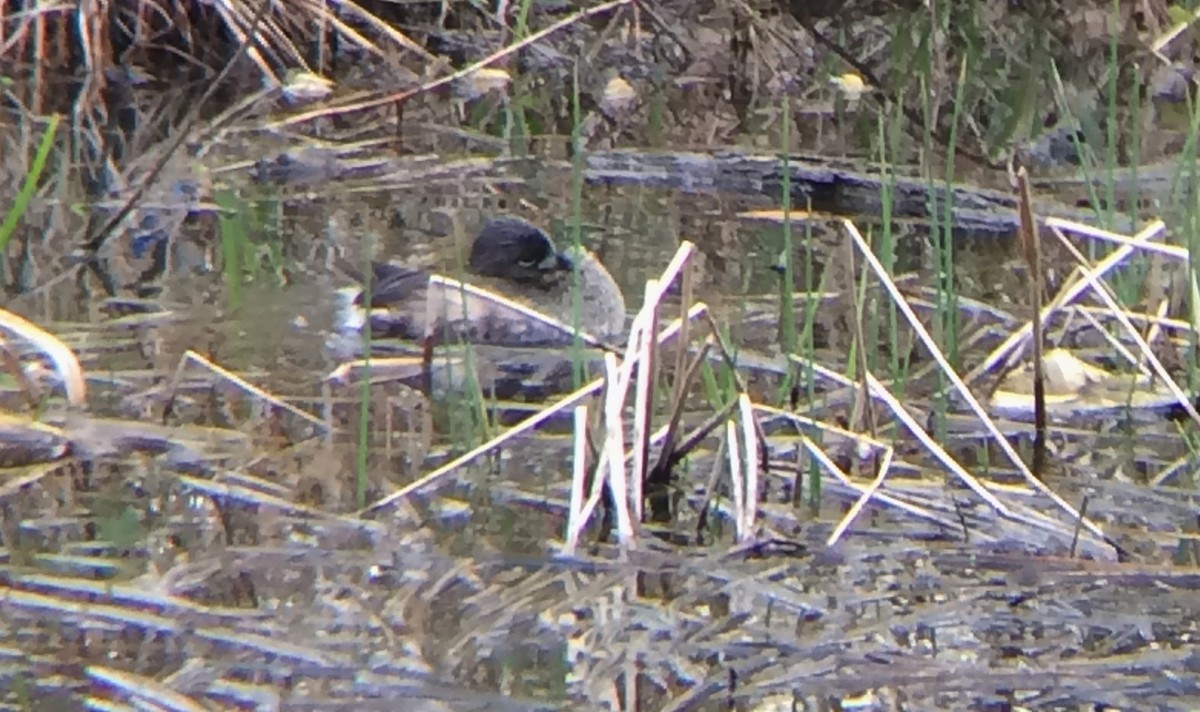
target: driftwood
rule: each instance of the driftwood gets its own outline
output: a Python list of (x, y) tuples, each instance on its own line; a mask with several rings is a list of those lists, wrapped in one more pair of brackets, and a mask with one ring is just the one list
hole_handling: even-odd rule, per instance
[[(960, 183), (949, 186), (860, 161), (812, 156), (792, 156), (785, 165), (790, 179), (792, 206), (843, 216), (881, 218), (885, 193), (890, 191), (892, 217), (933, 223), (947, 217), (957, 232), (1014, 234), (1020, 224), (1014, 194)], [(779, 155), (729, 151), (694, 152), (629, 150), (592, 151), (584, 159), (584, 177), (589, 183), (650, 186), (692, 193), (720, 193), (780, 199), (783, 193), (785, 163)], [(480, 157), (450, 162), (436, 156), (364, 157), (352, 151), (314, 150), (288, 152), (257, 162), (251, 174), (255, 180), (286, 184), (306, 185), (317, 175), (320, 184), (361, 182), (384, 190), (417, 183), (453, 182), (468, 178), (490, 181), (518, 181), (531, 170), (570, 169), (570, 163), (539, 160), (533, 166), (528, 159)], [(1035, 215), (1096, 223), (1097, 214), (1058, 199), (1035, 200)], [(1036, 186), (1055, 193), (1055, 186), (1071, 184), (1061, 178), (1036, 180)], [(1138, 174), (1142, 179), (1162, 173), (1145, 168)]]
[[(961, 184), (949, 186), (909, 176), (868, 173), (848, 161), (807, 157), (793, 157), (785, 164), (790, 178), (792, 205), (840, 215), (877, 217), (882, 215), (884, 190), (890, 190), (893, 217), (927, 220), (946, 215), (947, 203), (953, 229), (974, 232), (1006, 234), (1015, 232), (1019, 223), (1015, 197), (1009, 193)], [(632, 150), (599, 152), (587, 155), (584, 175), (590, 182), (649, 185), (691, 192), (721, 192), (745, 195), (782, 196), (785, 165), (781, 157), (733, 152), (699, 153)], [(1056, 217), (1092, 222), (1096, 214), (1051, 201), (1044, 201), (1036, 206), (1038, 217)]]

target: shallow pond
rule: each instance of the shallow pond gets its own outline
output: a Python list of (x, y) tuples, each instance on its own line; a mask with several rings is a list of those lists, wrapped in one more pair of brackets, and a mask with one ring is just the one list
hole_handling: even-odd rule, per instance
[[(1172, 707), (1196, 695), (1193, 465), (1186, 426), (1110, 412), (1083, 422), (1055, 423), (1045, 491), (1007, 460), (999, 441), (1031, 449), (1027, 424), (1007, 423), (1002, 438), (984, 434), (854, 247), (841, 218), (852, 218), (884, 260), (905, 301), (966, 373), (1027, 318), (1028, 276), (1013, 235), (958, 229), (951, 240), (957, 320), (946, 320), (938, 232), (910, 215), (888, 224), (877, 210), (808, 213), (795, 204), (789, 240), (778, 216), (782, 192), (708, 187), (697, 173), (631, 175), (622, 180), (573, 164), (554, 139), (534, 144), (531, 158), (495, 157), (511, 145), (467, 123), (444, 126), (455, 107), (442, 97), (405, 114), (405, 139), (354, 146), (349, 138), (385, 133), (371, 118), (332, 138), (262, 130), (261, 120), (227, 128), (201, 158), (173, 157), (135, 214), (103, 244), (95, 270), (69, 267), (76, 236), (93, 232), (120, 200), (95, 208), (90, 232), (69, 194), (35, 203), (6, 306), (51, 331), (81, 356), (91, 393), (88, 408), (71, 412), (54, 399), (40, 412), (71, 442), (72, 456), (4, 470), (0, 638), (7, 645), (6, 702), (25, 709), (45, 695), (153, 701), (165, 706), (186, 696), (233, 708), (616, 709), (636, 696), (644, 709), (1007, 709), (1085, 704)], [(430, 398), (409, 383), (341, 383), (328, 378), (342, 360), (328, 350), (344, 265), (364, 264), (369, 255), (461, 275), (466, 244), (489, 215), (520, 214), (551, 231), (560, 246), (578, 239), (607, 265), (633, 311), (685, 239), (695, 245), (693, 297), (710, 308), (736, 368), (722, 358), (705, 322), (694, 322), (687, 353), (664, 345), (649, 410), (653, 427), (667, 425), (679, 403), (682, 434), (697, 446), (670, 468), (667, 521), (647, 522), (633, 547), (595, 522), (574, 554), (562, 555), (577, 451), (570, 410), (540, 430), (455, 465), (464, 452), (549, 405), (568, 389), (517, 390), (503, 399), (454, 392)], [(749, 534), (740, 529), (730, 453), (736, 434), (728, 414), (707, 423), (743, 389), (765, 440)], [(1056, 326), (1071, 346), (1110, 358), (1112, 346), (1072, 324)], [(1065, 283), (1066, 250), (1048, 243), (1049, 292)], [(864, 370), (881, 380), (900, 405), (862, 397)], [(4, 409), (26, 413), (24, 388), (5, 380)], [(163, 231), (170, 246), (161, 264), (140, 243)], [(1051, 498), (1086, 511), (1106, 536), (1084, 526)], [(659, 319), (677, 315), (681, 287), (669, 292)], [(593, 420), (590, 465), (595, 466), (605, 431)], [(675, 453), (657, 441), (646, 449), (650, 464)], [(429, 474), (448, 471), (410, 495), (392, 497)], [(984, 400), (1002, 369), (971, 385)], [(832, 157), (858, 180), (866, 162)], [(695, 126), (670, 126), (682, 151)], [(936, 448), (916, 437), (912, 424), (937, 434)], [(743, 149), (760, 161), (773, 161), (772, 151)]]

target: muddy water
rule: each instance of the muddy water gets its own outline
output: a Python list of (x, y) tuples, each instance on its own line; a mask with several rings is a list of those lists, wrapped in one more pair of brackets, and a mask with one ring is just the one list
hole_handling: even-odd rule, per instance
[[(336, 363), (324, 349), (339, 278), (330, 255), (359, 259), (365, 251), (458, 273), (465, 240), (487, 216), (513, 212), (535, 220), (566, 242), (573, 201), (569, 174), (550, 164), (501, 189), (435, 187), (291, 199), (281, 212), (285, 273), (260, 276), (233, 298), (219, 274), (172, 277), (159, 298), (173, 315), (150, 327), (120, 327), (131, 341), (111, 350), (83, 337), (109, 322), (95, 310), (99, 299), (70, 283), (11, 305), (57, 331), (79, 333), (89, 372), (108, 381), (95, 387), (94, 414), (158, 421), (165, 408), (164, 384), (184, 349), (193, 349), (340, 427), (330, 443), (288, 415), (263, 415), (248, 397), (207, 376), (184, 384), (168, 419), (172, 425), (209, 424), (255, 435), (255, 451), (197, 473), (143, 452), (123, 453), (89, 473), (103, 488), (76, 472), (21, 492), (6, 523), (42, 571), (79, 573), (99, 561), (133, 558), (128, 577), (166, 587), (180, 599), (218, 604), (218, 611), (163, 608), (195, 628), (158, 634), (149, 623), (89, 618), (91, 638), (71, 648), (70, 665), (117, 659), (158, 680), (205, 656), (246, 660), (230, 676), (268, 691), (320, 686), (331, 696), (431, 697), (452, 707), (500, 705), (499, 695), (523, 697), (516, 709), (575, 704), (588, 675), (611, 681), (615, 656), (638, 661), (677, 694), (738, 674), (741, 693), (758, 704), (776, 694), (790, 706), (806, 693), (827, 705), (870, 692), (996, 704), (1018, 686), (1089, 697), (1092, 671), (1050, 663), (1044, 680), (1009, 668), (1018, 643), (1077, 660), (1081, 649), (1103, 661), (1103, 642), (1149, 649), (1144, 620), (1160, 621), (1182, 640), (1195, 601), (1154, 586), (1143, 572), (1122, 570), (1130, 596), (1068, 558), (1030, 565), (1035, 555), (1064, 552), (1063, 531), (1027, 530), (995, 515), (919, 454), (899, 429), (884, 434), (904, 453), (896, 487), (925, 508), (919, 517), (880, 504), (868, 507), (851, 539), (830, 551), (824, 539), (859, 492), (828, 481), (815, 490), (794, 428), (777, 427), (768, 496), (763, 499), (763, 536), (777, 545), (725, 558), (728, 523), (717, 523), (696, 546), (665, 550), (653, 536), (626, 564), (599, 545), (577, 561), (547, 562), (561, 534), (571, 443), (562, 435), (542, 434), (465, 468), (437, 497), (420, 497), (365, 520), (325, 518), (357, 509), (360, 390), (322, 393), (322, 379)], [(741, 214), (778, 207), (775, 196), (696, 195), (651, 188), (583, 186), (580, 196), (581, 241), (601, 257), (636, 309), (646, 280), (657, 275), (682, 238), (695, 242), (702, 257), (696, 290), (748, 354), (777, 358), (780, 226)], [(461, 403), (428, 405), (403, 388), (379, 385), (370, 392), (365, 489), (369, 501), (392, 492), (487, 435)], [(813, 337), (817, 361), (847, 371), (861, 259), (852, 263), (836, 220), (811, 218), (794, 228), (795, 289), (831, 292), (817, 307)], [(953, 245), (960, 294), (1019, 311), (1023, 281), (1011, 239), (963, 238)], [(1123, 483), (1095, 495), (1081, 476), (1063, 490), (1136, 530), (1139, 511), (1156, 511), (1173, 527), (1194, 514), (1187, 503)], [(936, 269), (927, 234), (904, 227), (896, 241), (896, 272), (916, 274), (903, 288), (928, 300)], [(95, 508), (105, 537), (128, 519), (148, 543), (128, 550), (86, 549), (74, 531), (76, 503)], [(689, 517), (701, 506), (698, 491), (719, 462), (715, 444), (681, 467), (681, 493)], [(38, 630), (40, 666), (61, 650), (60, 618), (30, 604), (26, 630)], [(998, 467), (987, 447), (966, 438), (950, 444), (980, 471)], [(1131, 688), (1143, 680), (1124, 658), (1104, 663), (1107, 679)], [(830, 449), (840, 464), (867, 482), (872, 472), (851, 446)], [(1102, 470), (1129, 438), (1114, 437), (1079, 469)], [(820, 416), (864, 430), (845, 396)], [(71, 599), (86, 594), (23, 578), (19, 585)], [(1151, 543), (1130, 535), (1152, 561), (1175, 540), (1171, 534)], [(145, 590), (114, 587), (104, 593), (138, 603)], [(932, 389), (919, 383), (908, 393), (914, 404)], [(254, 632), (255, 640), (220, 637), (229, 630)], [(1146, 453), (1128, 453), (1131, 470), (1143, 465)], [(270, 649), (271, 639), (300, 649)], [(292, 705), (315, 702), (301, 692)]]
[[(300, 197), (284, 188), (280, 226), (285, 266), (282, 272), (262, 271), (232, 294), (220, 273), (172, 275), (163, 281), (160, 299), (172, 315), (138, 332), (138, 348), (94, 356), (90, 369), (117, 374), (141, 368), (138, 386), (154, 393), (132, 397), (101, 388), (127, 407), (117, 415), (159, 411), (166, 399), (153, 374), (173, 373), (184, 350), (193, 349), (279, 396), (327, 414), (351, 429), (339, 442), (337, 460), (350, 470), (357, 444), (353, 404), (359, 399), (356, 388), (336, 389), (333, 406), (322, 383), (339, 360), (326, 349), (336, 302), (335, 290), (350, 284), (335, 262), (360, 262), (365, 254), (438, 269), (459, 277), (468, 243), (476, 228), (492, 215), (513, 213), (527, 217), (549, 230), (561, 245), (572, 240), (572, 179), (559, 162), (522, 170), (522, 181), (485, 191), (477, 185), (355, 193), (332, 199), (311, 192)], [(687, 193), (654, 188), (583, 185), (578, 198), (582, 243), (598, 256), (621, 286), (631, 311), (641, 304), (645, 281), (656, 277), (684, 238), (698, 246), (696, 297), (709, 304), (743, 356), (769, 364), (767, 381), (756, 393), (776, 400), (780, 373), (789, 369), (780, 356), (779, 301), (783, 228), (752, 213), (779, 207), (776, 197)], [(853, 287), (862, 281), (862, 260), (852, 260), (837, 218), (817, 215), (794, 221), (792, 233), (795, 292), (826, 292), (813, 313), (812, 343), (819, 362), (844, 369), (854, 335)], [(988, 236), (957, 240), (954, 262), (961, 294), (1003, 307), (1018, 293), (1012, 240)], [(440, 420), (417, 428), (424, 431), (414, 452), (403, 453), (404, 437), (380, 434), (387, 429), (375, 419), (373, 443), (384, 449), (375, 461), (396, 468), (396, 478), (379, 470), (371, 488), (379, 495), (420, 471), (423, 453), (461, 449), (483, 435), (468, 424), (454, 424), (442, 413)], [(894, 237), (894, 273), (909, 275), (908, 288), (929, 287), (936, 270), (928, 232), (899, 224)], [(17, 304), (44, 324), (97, 315), (93, 297), (66, 281), (43, 301), (21, 300)], [(408, 416), (393, 409), (392, 399), (407, 400), (387, 389), (374, 407), (407, 422)], [(806, 295), (797, 294), (796, 332), (803, 332), (808, 321)], [(217, 236), (211, 228), (185, 235), (210, 251)], [(877, 244), (883, 239), (881, 228), (867, 219), (856, 222)], [(561, 461), (564, 444), (545, 449), (546, 462)], [(212, 416), (197, 407), (187, 416), (207, 423)], [(885, 344), (885, 322), (875, 343)], [(217, 425), (234, 424), (218, 417)]]
[[(622, 288), (631, 313), (641, 304), (645, 282), (658, 276), (682, 240), (692, 241), (698, 248), (696, 292), (742, 340), (765, 349), (778, 339), (777, 320), (784, 229), (773, 221), (755, 218), (751, 212), (778, 208), (778, 202), (770, 196), (693, 195), (656, 188), (583, 187), (580, 202), (581, 242), (603, 262)], [(466, 241), (489, 216), (513, 213), (530, 218), (550, 231), (560, 245), (572, 241), (571, 196), (560, 179), (507, 189), (502, 199), (465, 195), (449, 206), (433, 206), (418, 197), (394, 195), (347, 207), (344, 201), (300, 218), (292, 229), (299, 235), (321, 233), (331, 216), (338, 225), (353, 223), (344, 240), (350, 260), (359, 261), (364, 251), (393, 260), (436, 268), (452, 276), (461, 275)], [(825, 290), (839, 294), (862, 277), (849, 271), (844, 234), (835, 216), (817, 216), (792, 223), (795, 292)], [(961, 294), (983, 300), (1012, 292), (1015, 256), (1012, 239), (990, 236), (959, 240), (954, 258)], [(300, 292), (301, 298), (279, 300), (289, 308), (298, 308), (309, 325), (328, 325), (333, 300), (319, 293), (348, 282), (321, 274), (321, 265), (316, 265), (283, 292)], [(895, 272), (929, 286), (934, 269), (928, 231), (898, 224), (895, 238)], [(236, 317), (253, 323), (256, 318), (276, 322), (279, 316), (271, 309), (257, 304)], [(860, 218), (858, 225), (878, 242), (882, 239), (880, 227)], [(805, 316), (797, 313), (798, 329), (803, 329)], [(839, 340), (829, 346), (845, 349), (846, 341)]]

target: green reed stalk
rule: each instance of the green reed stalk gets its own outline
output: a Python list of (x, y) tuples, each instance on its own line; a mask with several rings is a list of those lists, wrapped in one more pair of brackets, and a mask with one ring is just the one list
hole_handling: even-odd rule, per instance
[(1106, 222), (1111, 226), (1116, 212), (1116, 173), (1118, 158), (1117, 153), (1119, 138), (1119, 117), (1117, 101), (1119, 94), (1119, 49), (1118, 42), (1121, 29), (1119, 0), (1112, 0), (1112, 11), (1110, 17), (1112, 25), (1109, 41), (1109, 57), (1107, 65), (1107, 101), (1106, 105), (1107, 119), (1105, 150), (1105, 169), (1106, 173), (1104, 205), (1109, 218)]
[[(242, 287), (248, 282), (280, 274), (284, 266), (279, 214), (281, 209), (278, 199), (269, 197), (247, 198), (236, 190), (226, 189), (215, 192), (214, 201), (219, 207), (218, 223), (220, 236), (219, 244), (223, 276), (227, 287), (227, 302), (233, 309), (242, 305)], [(264, 255), (270, 263), (263, 264)]]
[[(889, 122), (881, 113), (878, 124), (881, 157), (880, 164), (885, 167), (886, 174), (881, 195), (881, 233), (877, 252), (881, 263), (889, 275), (895, 275), (896, 249), (893, 219), (895, 172), (890, 158), (898, 154), (899, 138), (903, 131), (903, 116), (900, 106), (893, 104), (893, 114)], [(885, 307), (889, 356), (889, 371), (898, 398), (903, 399), (907, 373), (907, 357), (902, 362), (899, 331), (899, 315), (897, 305), (889, 298)], [(875, 310), (869, 333), (874, 334), (878, 332), (878, 310)]]
[[(1087, 191), (1087, 198), (1102, 225), (1107, 226), (1111, 224), (1109, 219), (1111, 208), (1105, 209), (1096, 186), (1098, 181), (1094, 179), (1095, 165), (1095, 157), (1075, 133), (1071, 131), (1070, 138), (1078, 161), (1080, 173)], [(1055, 92), (1055, 99), (1063, 118), (1059, 122), (1069, 121), (1073, 125), (1083, 126), (1081, 118), (1074, 115), (1068, 102), (1063, 84), (1055, 62), (1050, 60), (1050, 70)], [(1098, 258), (1097, 241), (1089, 241), (1086, 252), (1090, 260), (1094, 261)]]
[(498, 403), (494, 397), (494, 392), (489, 402), (489, 394), (485, 392), (479, 380), (475, 364), (477, 360), (473, 345), (467, 341), (464, 350), (464, 359), (465, 377), (464, 390), (469, 410), (474, 418), (469, 422), (471, 439), (465, 443), (465, 449), (490, 439), (497, 433), (499, 425), (496, 421), (498, 414)]
[(647, 136), (648, 146), (655, 147), (662, 145), (667, 137), (668, 125), (667, 116), (668, 112), (667, 103), (668, 92), (664, 90), (662, 79), (654, 79), (656, 90), (648, 99), (647, 103), (648, 107)]
[(358, 435), (355, 457), (356, 486), (355, 491), (357, 509), (366, 508), (368, 482), (368, 466), (370, 423), (370, 406), (372, 333), (370, 316), (372, 309), (373, 287), (373, 271), (371, 261), (371, 251), (364, 240), (362, 292), (363, 306), (366, 316), (362, 332), (362, 348), (363, 362), (362, 375), (359, 385)]
[[(1183, 228), (1188, 252), (1186, 302), (1190, 308), (1187, 318), (1194, 328), (1189, 329), (1188, 370), (1188, 379), (1194, 393), (1200, 385), (1200, 336), (1196, 327), (1200, 322), (1200, 236), (1200, 211), (1195, 200), (1184, 200), (1179, 222)], [(1176, 180), (1186, 180), (1191, 191), (1184, 191), (1184, 195), (1200, 195), (1200, 171), (1195, 160), (1185, 160), (1186, 155), (1194, 155), (1200, 139), (1200, 104), (1189, 94), (1188, 98), (1191, 120), (1184, 148), (1179, 154), (1185, 163)], [(1177, 194), (1176, 181), (1172, 181), (1170, 196)]]
[(233, 190), (219, 190), (215, 196), (215, 201), (219, 208), (218, 219), (222, 273), (226, 287), (227, 303), (232, 308), (239, 308), (242, 303), (242, 286), (251, 250), (250, 242), (244, 218), (244, 205)]
[[(781, 350), (785, 354), (796, 353), (797, 337), (795, 324), (796, 308), (794, 300), (795, 279), (794, 265), (793, 233), (791, 220), (792, 210), (792, 184), (790, 172), (790, 161), (791, 139), (790, 135), (791, 117), (790, 100), (785, 96), (783, 103), (783, 116), (781, 137), (783, 161), (781, 188), (781, 201), (783, 210), (782, 253), (783, 274), (779, 286), (779, 308), (778, 321)], [(786, 370), (786, 376), (780, 386), (776, 400), (780, 403), (786, 403), (793, 384), (793, 369), (789, 366)]]
[[(1140, 201), (1138, 166), (1140, 162), (1141, 122), (1141, 85), (1138, 79), (1138, 71), (1133, 71), (1132, 81), (1126, 93), (1129, 121), (1121, 121), (1115, 101), (1110, 102), (1109, 127), (1109, 144), (1106, 154), (1111, 165), (1109, 194), (1112, 198), (1110, 220), (1116, 230), (1136, 231), (1138, 205)], [(1146, 281), (1151, 273), (1152, 257), (1138, 250), (1124, 269), (1118, 271), (1114, 280), (1114, 290), (1121, 304), (1136, 305), (1146, 291)], [(1118, 167), (1117, 141), (1116, 127), (1127, 122), (1131, 127), (1128, 139), (1130, 171), (1126, 185), (1127, 198), (1125, 211), (1119, 210), (1115, 199)], [(1129, 224), (1118, 224), (1118, 216), (1123, 212), (1128, 213)], [(1119, 74), (1119, 68), (1114, 65), (1109, 71), (1114, 74)]]
[[(1170, 184), (1165, 194), (1172, 198), (1179, 196), (1193, 196), (1198, 194), (1194, 191), (1197, 187), (1196, 174), (1196, 161), (1186, 158), (1190, 155), (1194, 156), (1198, 146), (1200, 146), (1200, 104), (1195, 103), (1193, 94), (1188, 94), (1186, 99), (1190, 120), (1183, 147), (1178, 153), (1177, 169), (1174, 173)], [(1184, 200), (1183, 207), (1185, 211), (1191, 210), (1195, 204), (1195, 200)], [(1186, 189), (1181, 190), (1185, 185)]]
[[(448, 440), (456, 451), (462, 452), (492, 437), (498, 426), (494, 419), (497, 403), (491, 400), (479, 380), (476, 365), (479, 357), (469, 339), (456, 340), (449, 327), (442, 340), (445, 345), (440, 347), (443, 354), (444, 379), (447, 384), (444, 394), (444, 411)], [(456, 377), (454, 359), (460, 352), (462, 356), (462, 379)], [(435, 359), (430, 368), (437, 364)]]
[(532, 102), (532, 98), (529, 93), (527, 82), (521, 81), (519, 77), (513, 77), (511, 95), (504, 105), (504, 117), (505, 121), (503, 129), (504, 144), (512, 156), (521, 157), (528, 157), (531, 151), (531, 132), (527, 110), (527, 104)]
[(1130, 166), (1129, 195), (1129, 207), (1127, 211), (1129, 218), (1129, 224), (1117, 228), (1131, 233), (1137, 231), (1137, 207), (1141, 202), (1141, 188), (1139, 174), (1141, 159), (1141, 142), (1143, 138), (1141, 131), (1145, 108), (1142, 102), (1142, 86), (1139, 80), (1140, 72), (1135, 62), (1135, 70), (1131, 72), (1132, 80), (1126, 95), (1129, 114), (1130, 138), (1128, 151)]
[[(961, 65), (956, 90), (956, 98), (949, 143), (946, 149), (946, 172), (940, 184), (934, 177), (932, 167), (928, 170), (931, 228), (935, 252), (936, 273), (934, 282), (936, 297), (935, 336), (948, 361), (954, 366), (958, 367), (958, 315), (953, 246), (953, 200), (954, 158), (957, 141), (957, 134), (967, 75), (967, 63), (965, 57)], [(937, 377), (936, 397), (934, 401), (935, 423), (935, 436), (942, 440), (945, 433), (945, 414), (947, 403), (945, 376), (939, 371)], [(924, 115), (927, 127), (933, 127), (934, 112), (931, 98), (925, 88), (926, 74), (921, 79)], [(927, 128), (924, 136), (926, 155), (934, 156), (932, 128)], [(939, 193), (939, 188), (944, 188), (944, 192)]]
[(944, 290), (943, 316), (944, 322), (944, 338), (943, 347), (949, 347), (946, 354), (950, 363), (956, 367), (959, 365), (958, 338), (959, 334), (957, 290), (954, 275), (953, 238), (953, 202), (952, 202), (958, 131), (961, 123), (961, 108), (965, 103), (965, 93), (967, 82), (968, 64), (964, 57), (959, 74), (949, 139), (949, 144), (946, 148), (946, 171), (944, 181), (946, 190), (940, 234), (942, 238), (941, 262), (942, 272), (940, 284)]
[[(824, 293), (830, 270), (823, 270), (820, 285), (814, 284), (813, 277), (815, 269), (814, 256), (816, 247), (814, 243), (811, 223), (806, 223), (804, 236), (805, 244), (805, 267), (804, 271), (805, 311), (804, 327), (800, 334), (799, 341), (800, 353), (809, 364), (815, 362), (815, 326), (817, 309), (820, 304), (820, 294)], [(815, 386), (816, 381), (814, 371), (810, 365), (805, 367), (803, 375), (807, 402), (811, 410), (815, 410), (816, 391)], [(811, 213), (811, 201), (805, 207)]]
[(715, 410), (721, 408), (721, 395), (722, 387), (717, 378), (717, 374), (712, 367), (707, 358), (700, 366), (699, 373), (705, 397), (710, 407)]
[[(805, 257), (804, 270), (805, 316), (804, 327), (800, 335), (800, 350), (805, 362), (802, 374), (807, 411), (810, 416), (817, 418), (819, 409), (816, 396), (816, 376), (812, 365), (816, 360), (815, 337), (814, 332), (817, 310), (821, 300), (819, 294), (825, 292), (831, 270), (824, 270), (819, 285), (814, 284), (814, 256), (816, 247), (814, 243), (812, 226), (810, 222), (805, 223)], [(819, 513), (822, 490), (822, 470), (815, 458), (807, 458), (808, 503), (811, 515), (815, 517)], [(813, 433), (812, 438), (819, 447), (822, 440), (821, 430)], [(806, 205), (806, 210), (811, 214), (811, 200)]]
[[(877, 333), (870, 333), (863, 327), (867, 317), (867, 310), (875, 311), (867, 302), (867, 290), (871, 277), (871, 271), (865, 260), (857, 259), (853, 249), (846, 247), (847, 259), (853, 259), (858, 271), (857, 277), (852, 277), (856, 291), (853, 304), (855, 308), (854, 320), (855, 336), (851, 341), (852, 346), (847, 363), (846, 377), (856, 380), (862, 377), (858, 368), (861, 363), (875, 373), (875, 362), (878, 345)], [(874, 235), (872, 229), (868, 229), (864, 237), (870, 245), (874, 246)], [(861, 355), (855, 351), (861, 349)]]
[[(438, 356), (442, 357), (447, 389), (438, 397), (443, 397), (444, 413), (448, 438), (453, 447), (463, 451), (489, 438), (495, 430), (495, 422), (490, 415), (489, 402), (478, 377), (477, 362), (479, 358), (470, 339), (456, 334), (451, 324), (457, 319), (467, 320), (467, 304), (475, 298), (461, 288), (459, 298), (463, 308), (462, 314), (444, 314), (445, 328), (441, 336), (441, 344), (435, 352), (431, 369), (435, 366)], [(462, 250), (455, 250), (454, 279), (465, 285), (471, 281)], [(465, 244), (464, 227), (457, 219), (454, 223), (454, 244)], [(462, 382), (455, 376), (455, 358), (460, 352), (462, 356)]]
[[(713, 410), (720, 410), (738, 396), (737, 381), (733, 370), (725, 359), (719, 359), (719, 370), (714, 370), (711, 366), (713, 359), (706, 359), (700, 365), (700, 376), (707, 401)], [(733, 339), (727, 324), (722, 323), (718, 325), (719, 337), (723, 343), (728, 344), (731, 350), (729, 355), (735, 364), (738, 358), (737, 342)]]
[(4, 253), (5, 248), (15, 231), (18, 224), (25, 213), (37, 189), (38, 184), (45, 171), (61, 119), (61, 115), (53, 114), (48, 119), (46, 129), (39, 143), (32, 162), (19, 190), (0, 225), (0, 256)]
[[(1102, 214), (1102, 223), (1116, 229), (1122, 228), (1117, 222), (1119, 213), (1117, 198), (1120, 130), (1125, 124), (1117, 101), (1122, 91), (1118, 81), (1121, 73), (1119, 46), (1119, 27), (1113, 27), (1110, 33), (1108, 59), (1106, 65), (1106, 127), (1104, 151), (1104, 200)], [(1124, 268), (1116, 273), (1112, 281), (1114, 293), (1120, 303), (1128, 305), (1136, 304), (1139, 300), (1149, 268), (1149, 260), (1139, 251), (1133, 255)], [(1118, 0), (1112, 0), (1110, 19), (1119, 23), (1120, 11)], [(1134, 199), (1127, 205), (1132, 216), (1137, 210), (1136, 189), (1130, 194)], [(1131, 72), (1134, 77), (1132, 88), (1134, 93), (1139, 91), (1137, 72)], [(1132, 124), (1134, 133), (1132, 144), (1136, 145), (1136, 133), (1138, 124), (1135, 120)], [(1130, 108), (1136, 117), (1136, 98)], [(1135, 159), (1132, 165), (1135, 171), (1137, 163)]]
[[(511, 95), (505, 105), (505, 123), (504, 132), (505, 144), (514, 156), (528, 156), (531, 148), (531, 133), (526, 104), (531, 98), (528, 92), (528, 84), (519, 77), (512, 76)], [(522, 0), (518, 8), (517, 16), (513, 25), (513, 41), (520, 41), (527, 37), (529, 33), (528, 20), (533, 0)]]
[(975, 450), (975, 465), (974, 470), (976, 475), (985, 478), (989, 477), (991, 473), (990, 462), (990, 449), (987, 438), (985, 437), (979, 440)]
[[(450, 439), (463, 451), (491, 438), (499, 427), (493, 418), (497, 413), (497, 407), (489, 408), (488, 394), (484, 390), (478, 376), (477, 362), (479, 358), (471, 339), (461, 339), (461, 351), (463, 355), (463, 381), (461, 389), (449, 388), (447, 396), (448, 412), (454, 433), (460, 439)], [(455, 382), (452, 372), (453, 353), (447, 352), (448, 383), (452, 386)], [(461, 266), (457, 279), (462, 283), (469, 282), (469, 277)], [(443, 341), (448, 344), (455, 341), (448, 325), (447, 332)], [(461, 295), (462, 304), (467, 305), (469, 299), (475, 299), (462, 290)], [(465, 305), (462, 319), (467, 317)], [(491, 405), (496, 406), (493, 397)]]
[[(577, 63), (573, 69), (572, 82), (572, 127), (571, 140), (572, 150), (570, 235), (577, 254), (581, 254), (582, 244), (582, 200), (584, 169), (584, 151), (582, 131), (583, 115), (580, 98), (579, 77), (579, 68)], [(586, 376), (584, 345), (579, 332), (582, 326), (582, 306), (583, 297), (580, 286), (579, 264), (575, 264), (572, 273), (572, 318), (573, 336), (571, 348), (573, 388), (577, 389), (583, 386)]]
[(518, 12), (513, 27), (514, 40), (519, 41), (525, 38), (528, 34), (528, 20), (533, 0), (522, 0), (518, 8)]

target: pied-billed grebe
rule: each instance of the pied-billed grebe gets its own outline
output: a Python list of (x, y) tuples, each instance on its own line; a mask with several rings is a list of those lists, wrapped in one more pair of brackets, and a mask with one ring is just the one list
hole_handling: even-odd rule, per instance
[[(473, 242), (464, 282), (487, 290), (560, 321), (600, 339), (609, 341), (623, 334), (626, 318), (624, 299), (619, 288), (605, 267), (586, 249), (572, 247), (560, 253), (547, 233), (527, 221), (512, 217), (500, 217), (486, 223)], [(570, 344), (573, 336), (501, 304), (446, 286), (431, 286), (429, 271), (389, 263), (373, 262), (370, 300), (360, 289), (345, 290), (339, 332), (360, 331), (365, 323), (365, 310), (369, 303), (372, 338), (444, 339), (450, 336), (479, 343), (509, 346), (545, 346)], [(578, 315), (573, 290), (578, 272)]]

